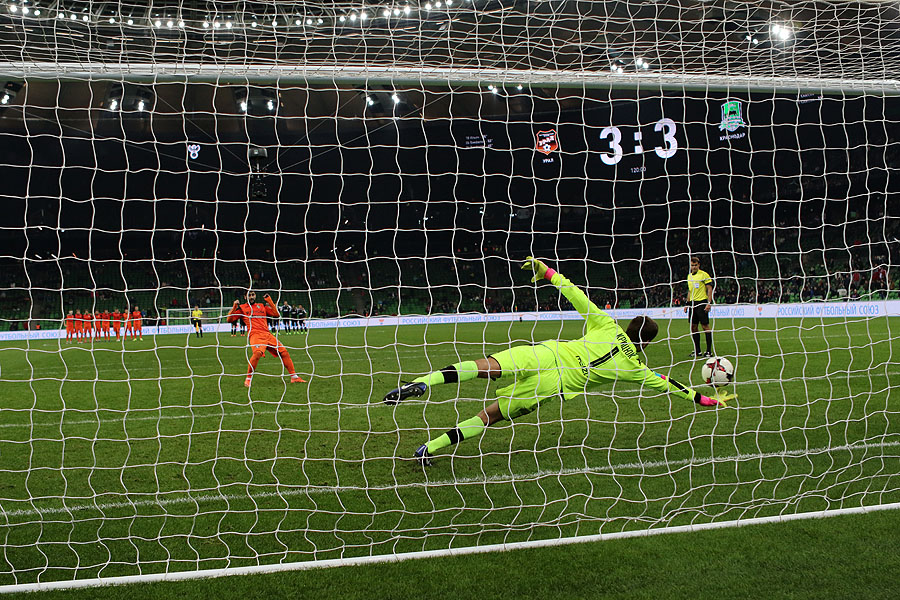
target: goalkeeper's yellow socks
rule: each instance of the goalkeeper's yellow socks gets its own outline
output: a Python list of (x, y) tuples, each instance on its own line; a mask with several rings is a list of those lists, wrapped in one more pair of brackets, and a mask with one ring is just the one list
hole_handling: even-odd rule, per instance
[(477, 415), (469, 419), (458, 424), (457, 427), (428, 442), (426, 446), (429, 453), (432, 454), (436, 451), (451, 445), (456, 444), (463, 440), (480, 435), (486, 427), (486, 426), (480, 417)]
[(464, 361), (462, 362), (453, 364), (424, 376), (414, 379), (413, 382), (424, 382), (428, 387), (446, 383), (454, 383), (467, 381), (476, 378), (478, 374), (478, 368), (475, 361)]

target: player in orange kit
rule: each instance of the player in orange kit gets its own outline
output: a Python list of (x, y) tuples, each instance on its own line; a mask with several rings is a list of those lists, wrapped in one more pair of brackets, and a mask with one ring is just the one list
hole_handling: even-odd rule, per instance
[(244, 385), (250, 387), (252, 375), (259, 361), (264, 355), (267, 349), (273, 356), (279, 356), (285, 368), (291, 376), (291, 383), (300, 383), (306, 381), (295, 372), (293, 363), (287, 350), (271, 333), (268, 326), (268, 318), (278, 318), (279, 314), (276, 306), (269, 295), (265, 294), (263, 298), (265, 303), (255, 303), (256, 297), (256, 292), (251, 290), (246, 293), (247, 303), (242, 304), (236, 299), (227, 318), (229, 324), (241, 319), (249, 328), (248, 339), (252, 350), (246, 379)]
[(64, 320), (66, 335), (66, 341), (71, 342), (74, 336), (74, 315), (73, 310), (69, 310), (65, 316)]
[(101, 322), (101, 338), (110, 341), (110, 314), (108, 310), (104, 309), (100, 314)]
[(110, 314), (112, 328), (115, 334), (117, 341), (121, 340), (120, 339), (120, 333), (122, 321), (122, 314), (117, 308)]
[(131, 326), (133, 331), (132, 335), (132, 339), (139, 337), (142, 341), (142, 315), (140, 311), (138, 306), (135, 306), (133, 311), (130, 316)]
[(82, 340), (83, 332), (83, 317), (81, 311), (77, 310), (74, 315), (74, 323), (75, 339), (79, 344)]
[(83, 340), (86, 342), (91, 340), (93, 335), (92, 333), (93, 321), (92, 316), (90, 312), (86, 310), (82, 312), (83, 334)]

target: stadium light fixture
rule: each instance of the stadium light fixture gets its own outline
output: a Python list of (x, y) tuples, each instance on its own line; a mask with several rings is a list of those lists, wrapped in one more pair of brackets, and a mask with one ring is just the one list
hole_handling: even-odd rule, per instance
[(311, 18), (307, 18), (306, 21), (306, 25), (312, 25), (313, 23), (313, 22)]
[(37, 9), (35, 9), (33, 14), (35, 15), (33, 16), (40, 16), (41, 14), (41, 10)]
[(239, 113), (244, 115), (255, 116), (269, 116), (276, 113), (280, 103), (278, 91), (268, 88), (245, 87), (234, 89), (234, 98)]
[(134, 24), (134, 20), (129, 18), (127, 22), (127, 23), (129, 26)]
[(233, 25), (234, 24), (230, 21), (227, 21), (226, 24), (226, 29), (232, 29)]
[(301, 21), (300, 19), (296, 19), (294, 23), (296, 26), (300, 26), (301, 25)]
[(362, 21), (367, 19), (368, 17), (368, 13), (364, 11), (360, 13), (360, 20)]
[(322, 18), (318, 18), (317, 20), (317, 24), (323, 24), (323, 22), (324, 22)]
[(175, 24), (174, 21), (170, 20), (166, 23), (167, 28), (171, 29), (172, 28), (173, 28)]
[(357, 20), (357, 14), (354, 13), (350, 15), (350, 19), (353, 23), (354, 22)]
[(343, 23), (344, 22), (346, 21), (346, 17), (342, 15), (339, 18), (339, 22)]
[(202, 24), (203, 29), (204, 28), (208, 28), (210, 27), (210, 23), (208, 21), (204, 21)]
[(108, 20), (109, 23), (111, 24), (115, 24), (116, 22), (115, 18), (114, 17), (110, 17)]
[(793, 29), (789, 25), (785, 25), (780, 23), (772, 23), (770, 30), (773, 36), (778, 39), (782, 41), (787, 41), (792, 37), (793, 33)]
[(115, 82), (111, 84), (106, 96), (106, 106), (111, 111), (132, 111), (143, 112), (153, 105), (154, 93), (152, 89), (145, 86), (139, 86), (131, 83)]
[(15, 4), (10, 4), (8, 8), (10, 12), (15, 13), (17, 12), (18, 8)]
[(411, 13), (411, 9), (410, 6), (405, 6), (403, 10), (404, 14), (408, 15)]
[(389, 18), (391, 15), (392, 14), (390, 9), (384, 9), (383, 13), (382, 13), (385, 18)]
[(391, 97), (394, 103), (395, 104), (399, 104), (401, 100), (398, 94), (394, 93)]

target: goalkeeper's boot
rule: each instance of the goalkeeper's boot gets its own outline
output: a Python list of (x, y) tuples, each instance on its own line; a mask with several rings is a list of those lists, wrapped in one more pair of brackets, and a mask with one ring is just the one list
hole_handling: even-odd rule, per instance
[(300, 375), (296, 374), (295, 374), (291, 376), (290, 384), (291, 383), (305, 383), (306, 381)]
[(701, 355), (697, 352), (692, 351), (688, 356), (688, 359), (692, 359), (696, 358), (700, 356)]
[(386, 404), (391, 405), (396, 404), (409, 397), (421, 397), (425, 392), (428, 386), (423, 382), (410, 382), (402, 385), (386, 394), (382, 401)]
[(428, 452), (427, 445), (423, 444), (415, 451), (415, 458), (420, 465), (424, 467), (428, 467), (432, 465), (432, 459), (430, 453)]

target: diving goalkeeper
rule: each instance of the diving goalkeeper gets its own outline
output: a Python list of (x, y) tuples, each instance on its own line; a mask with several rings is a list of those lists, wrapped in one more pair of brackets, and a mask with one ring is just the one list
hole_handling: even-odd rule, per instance
[(479, 360), (460, 362), (418, 378), (388, 393), (384, 398), (385, 403), (394, 404), (406, 398), (422, 396), (429, 386), (466, 381), (476, 378), (513, 379), (508, 385), (497, 390), (497, 400), (478, 414), (418, 448), (414, 457), (425, 466), (430, 466), (432, 455), (439, 450), (467, 439), (481, 435), (485, 428), (501, 420), (514, 420), (530, 413), (550, 398), (561, 395), (563, 399), (571, 399), (597, 386), (618, 380), (630, 382), (692, 401), (702, 406), (716, 406), (733, 397), (729, 395), (710, 398), (646, 367), (638, 356), (658, 334), (658, 324), (647, 316), (635, 317), (623, 332), (614, 319), (594, 305), (582, 291), (561, 274), (546, 266), (542, 261), (529, 257), (522, 268), (534, 272), (533, 283), (545, 278), (559, 289), (585, 319), (585, 336), (573, 341), (547, 341), (527, 346), (517, 346)]

